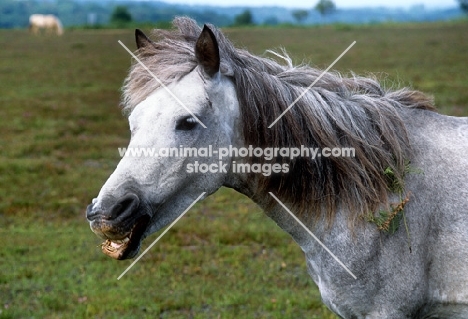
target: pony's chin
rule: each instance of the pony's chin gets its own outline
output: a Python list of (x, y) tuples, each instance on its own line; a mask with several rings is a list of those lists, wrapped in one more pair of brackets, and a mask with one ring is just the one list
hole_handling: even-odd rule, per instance
[(129, 259), (135, 257), (139, 251), (141, 242), (150, 219), (148, 215), (144, 215), (136, 222), (131, 231), (120, 239), (106, 239), (106, 241), (101, 244), (101, 249), (103, 253), (110, 257), (118, 260)]

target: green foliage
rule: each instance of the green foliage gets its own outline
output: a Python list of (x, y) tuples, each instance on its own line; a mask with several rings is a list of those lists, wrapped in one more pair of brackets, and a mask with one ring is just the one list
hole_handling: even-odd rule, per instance
[(235, 16), (234, 21), (234, 26), (249, 26), (254, 24), (252, 14), (250, 10), (246, 9), (245, 11), (240, 14)]
[(331, 13), (336, 10), (336, 6), (334, 2), (331, 0), (319, 0), (319, 1), (315, 6), (314, 8), (323, 16)]
[(394, 193), (399, 193), (403, 191), (404, 190), (404, 186), (401, 179), (403, 177), (397, 177), (394, 171), (389, 167), (387, 167), (384, 171), (383, 173), (387, 181), (387, 184), (390, 191)]
[(129, 23), (132, 22), (132, 17), (130, 13), (126, 7), (124, 6), (116, 6), (112, 12), (110, 20), (111, 24), (118, 26), (124, 26)]
[(406, 199), (396, 205), (391, 205), (391, 210), (387, 211), (388, 210), (380, 210), (375, 216), (372, 212), (365, 216), (366, 221), (375, 224), (379, 230), (386, 232), (390, 234), (394, 234), (398, 229), (401, 221), (404, 217), (404, 207), (406, 203), (409, 199)]
[(307, 17), (309, 13), (307, 10), (297, 9), (292, 12), (293, 17), (295, 18), (298, 23), (302, 23)]
[(464, 13), (468, 14), (468, 0), (458, 0), (460, 7)]
[[(390, 210), (380, 210), (376, 215), (372, 212), (369, 212), (365, 217), (366, 221), (375, 224), (379, 230), (392, 234), (398, 230), (401, 220), (405, 218), (404, 211), (404, 207), (409, 200), (410, 194), (409, 194), (397, 204), (390, 204)], [(405, 191), (404, 179), (407, 174), (423, 174), (422, 169), (414, 168), (410, 165), (410, 161), (407, 161), (404, 168), (403, 172), (397, 175), (392, 168), (388, 167), (384, 170), (383, 174), (387, 182), (388, 188), (390, 192), (397, 194), (401, 197)], [(408, 238), (410, 237), (407, 228)], [(405, 224), (406, 226), (406, 219)]]
[[(372, 212), (369, 212), (365, 217), (366, 221), (370, 222), (375, 224), (379, 230), (392, 234), (398, 230), (401, 221), (404, 216), (404, 207), (409, 200), (409, 193), (406, 198), (401, 200), (398, 204), (390, 204), (390, 210), (379, 210), (376, 215)], [(384, 170), (383, 174), (386, 180), (390, 192), (397, 194), (401, 197), (405, 190), (404, 179), (407, 174), (412, 173), (422, 173), (423, 170), (412, 168), (409, 161), (406, 162), (403, 172), (397, 174), (392, 168), (388, 167)]]
[(397, 193), (399, 194), (404, 191), (404, 181), (403, 181), (406, 170), (400, 174), (396, 174), (392, 168), (388, 167), (384, 170), (384, 172), (383, 173), (387, 183), (388, 189), (393, 193)]
[(387, 182), (388, 188), (392, 193), (401, 194), (404, 190), (404, 177), (408, 174), (423, 174), (423, 171), (420, 169), (412, 167), (410, 161), (407, 161), (404, 168), (403, 172), (400, 174), (396, 174), (392, 168), (388, 167), (385, 169), (383, 173)]

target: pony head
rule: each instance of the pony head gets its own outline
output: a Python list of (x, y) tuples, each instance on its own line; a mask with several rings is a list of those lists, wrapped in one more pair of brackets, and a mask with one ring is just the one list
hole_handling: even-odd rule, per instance
[[(128, 117), (131, 135), (127, 151), (112, 174), (102, 188), (98, 196), (87, 209), (87, 215), (92, 231), (105, 240), (102, 249), (105, 254), (117, 259), (133, 258), (137, 253), (142, 239), (173, 221), (179, 215), (203, 192), (209, 195), (225, 184), (230, 163), (225, 157), (222, 166), (216, 157), (198, 157), (188, 154), (161, 155), (164, 150), (175, 150), (209, 148), (216, 149), (222, 146), (235, 144), (236, 135), (234, 130), (238, 116), (238, 104), (233, 84), (227, 75), (220, 71), (220, 59), (218, 45), (213, 31), (205, 25), (193, 47), (184, 47), (180, 50), (193, 50), (191, 70), (184, 70), (184, 75), (165, 86), (159, 83), (159, 79), (166, 80), (178, 72), (177, 69), (165, 69), (162, 61), (163, 55), (158, 56), (158, 50), (164, 50), (140, 31), (136, 30), (136, 40), (139, 58), (152, 69), (157, 65), (162, 65), (152, 75), (138, 63), (134, 65), (127, 80), (125, 90), (130, 91), (139, 86), (139, 94), (128, 94), (124, 99), (127, 105), (139, 100), (133, 106)], [(210, 167), (208, 175), (197, 171), (197, 167)], [(155, 153), (136, 154), (136, 150)], [(177, 59), (177, 53), (172, 58)]]

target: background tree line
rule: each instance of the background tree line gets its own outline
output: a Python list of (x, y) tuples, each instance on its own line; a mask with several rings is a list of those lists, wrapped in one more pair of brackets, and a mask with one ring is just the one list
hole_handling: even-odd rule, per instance
[(373, 23), (389, 21), (432, 21), (450, 19), (455, 19), (460, 16), (462, 11), (468, 12), (468, 0), (459, 0), (459, 9), (454, 8), (435, 12), (418, 8), (390, 13), (386, 8), (368, 10), (370, 8), (346, 9), (337, 9), (333, 0), (312, 0), (309, 9), (288, 10), (284, 8), (272, 7), (265, 8), (259, 7), (253, 8), (231, 7), (227, 8), (221, 7), (193, 6), (175, 5), (157, 1), (116, 1), (80, 0), (0, 0), (0, 28), (27, 28), (29, 16), (34, 13), (55, 14), (60, 18), (64, 26), (121, 27), (132, 21), (132, 23), (157, 25), (166, 24), (178, 15), (188, 15), (202, 23), (212, 23), (218, 26), (264, 24), (273, 25), (287, 23), (309, 24), (330, 23)]
[(71, 0), (49, 1), (27, 0), (18, 1), (16, 0), (0, 0), (0, 28), (26, 28), (29, 22), (29, 16), (34, 13), (47, 14), (53, 14), (59, 17), (64, 26), (80, 26), (91, 25), (100, 26), (111, 24), (120, 24), (125, 20), (124, 15), (128, 13), (127, 21), (131, 20), (140, 23), (151, 23), (167, 21), (171, 21), (175, 15), (188, 15), (199, 21), (209, 22), (217, 25), (224, 26), (232, 23), (233, 19), (231, 17), (207, 10), (208, 11), (200, 11), (187, 9), (182, 6), (176, 6), (160, 2), (127, 2), (121, 1), (117, 7), (106, 1), (79, 1)]

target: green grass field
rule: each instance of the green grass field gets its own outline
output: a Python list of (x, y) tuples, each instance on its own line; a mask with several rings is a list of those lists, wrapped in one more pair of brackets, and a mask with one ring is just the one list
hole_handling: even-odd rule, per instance
[[(33, 37), (24, 31), (0, 30), (0, 206), (0, 318), (336, 318), (322, 305), (318, 291), (307, 273), (301, 249), (247, 198), (225, 188), (197, 205), (118, 282), (117, 278), (132, 261), (115, 261), (100, 253), (100, 240), (91, 232), (85, 217), (85, 209), (119, 161), (118, 147), (126, 146), (129, 138), (127, 123), (119, 108), (120, 87), (131, 62), (130, 57), (116, 41), (120, 41), (134, 49), (133, 30), (73, 30), (59, 38), (50, 36)], [(353, 40), (358, 42), (333, 68), (345, 74), (353, 71), (359, 74), (377, 73), (388, 86), (410, 86), (433, 95), (440, 112), (460, 116), (468, 116), (468, 75), (467, 68), (468, 36), (466, 23), (354, 26), (279, 29), (275, 28), (231, 29), (225, 31), (236, 44), (262, 56), (266, 49), (286, 48), (296, 63), (306, 62), (325, 69)], [(156, 238), (156, 234), (146, 240), (144, 249)]]

